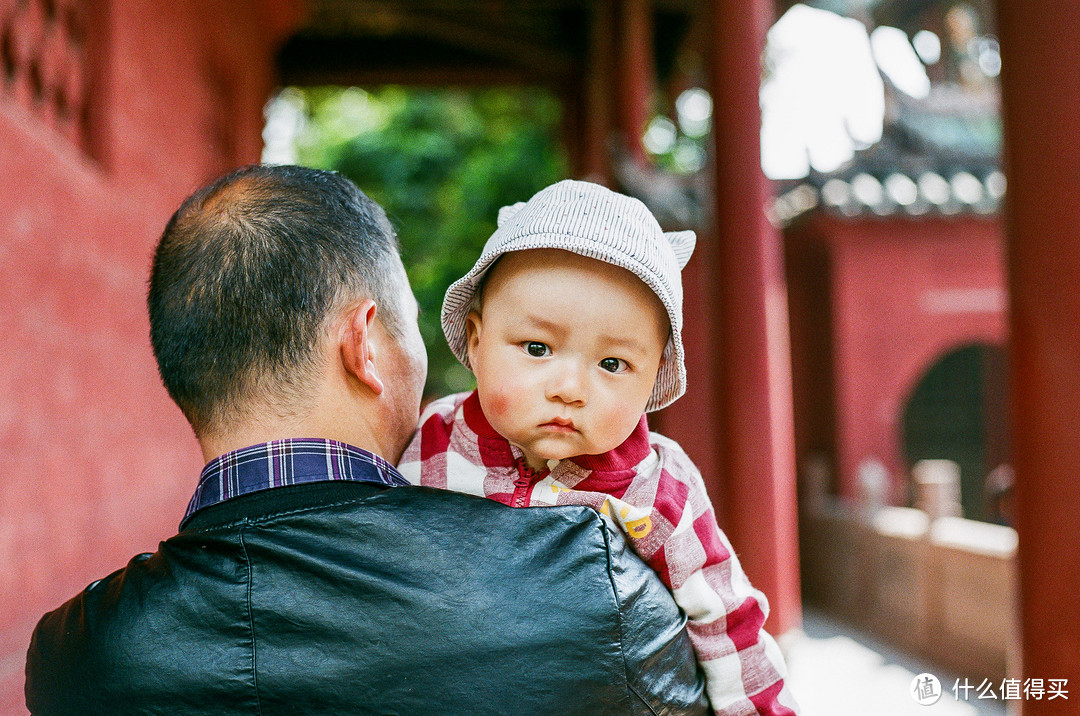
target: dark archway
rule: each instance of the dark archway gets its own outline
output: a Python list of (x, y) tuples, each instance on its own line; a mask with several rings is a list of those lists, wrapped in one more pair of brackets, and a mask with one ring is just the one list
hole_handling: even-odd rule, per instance
[(944, 354), (929, 368), (912, 390), (905, 404), (903, 416), (903, 452), (909, 468), (921, 459), (949, 459), (961, 466), (961, 501), (964, 518), (987, 520), (985, 485), (986, 474), (1007, 460), (1007, 428), (1005, 351), (1001, 346), (980, 343), (966, 345)]

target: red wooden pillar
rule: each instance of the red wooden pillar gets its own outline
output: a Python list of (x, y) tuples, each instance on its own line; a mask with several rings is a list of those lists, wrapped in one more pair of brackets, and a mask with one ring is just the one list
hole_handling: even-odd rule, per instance
[(718, 280), (713, 282), (718, 373), (721, 481), (720, 518), (752, 582), (766, 593), (772, 606), (769, 627), (773, 633), (785, 632), (801, 623), (798, 563), (795, 470), (790, 353), (782, 247), (779, 231), (766, 219), (765, 208), (772, 190), (761, 170), (759, 89), (762, 49), (773, 11), (771, 0), (714, 0), (712, 7), (711, 93), (714, 100), (713, 133), (715, 144), (715, 246), (705, 247), (718, 268)]
[(581, 177), (612, 187), (613, 175), (609, 143), (613, 133), (614, 95), (611, 79), (616, 73), (616, 60), (617, 56), (615, 36), (616, 14), (612, 0), (600, 0), (593, 5), (589, 36), (589, 50), (583, 89), (582, 154), (577, 163)]
[(1006, 224), (1009, 264), (1014, 457), (1020, 586), (1023, 676), (1036, 679), (1068, 679), (1069, 700), (1025, 700), (1023, 714), (1075, 714), (1080, 692), (1080, 612), (1075, 591), (1080, 580), (1080, 520), (1080, 435), (1076, 429), (1080, 408), (1080, 228), (1080, 54), (1080, 5), (1073, 0), (1043, 0), (1033, 5), (1000, 1), (997, 8), (1003, 62), (1002, 79), (1007, 173)]
[(618, 125), (627, 149), (634, 160), (643, 163), (648, 161), (642, 139), (651, 115), (651, 104), (655, 78), (653, 52), (652, 0), (625, 0), (617, 4), (620, 10), (618, 26), (620, 39), (618, 85)]

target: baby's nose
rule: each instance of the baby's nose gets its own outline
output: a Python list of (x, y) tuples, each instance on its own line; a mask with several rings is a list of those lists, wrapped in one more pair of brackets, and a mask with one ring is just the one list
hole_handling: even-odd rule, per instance
[(551, 379), (548, 384), (547, 397), (552, 400), (556, 400), (569, 405), (584, 405), (587, 400), (587, 382), (586, 368), (574, 362), (568, 362), (558, 366), (552, 366), (554, 370)]

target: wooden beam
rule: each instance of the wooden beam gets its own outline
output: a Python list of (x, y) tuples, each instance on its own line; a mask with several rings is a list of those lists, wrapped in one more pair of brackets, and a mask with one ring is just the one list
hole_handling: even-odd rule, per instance
[[(546, 72), (566, 76), (571, 70), (573, 58), (568, 52), (536, 40), (535, 36), (519, 34), (499, 25), (500, 19), (507, 15), (494, 10), (489, 15), (461, 14), (461, 19), (442, 9), (420, 8), (411, 3), (394, 2), (387, 0), (338, 0), (332, 3), (325, 0), (316, 6), (319, 14), (312, 22), (325, 30), (335, 27), (343, 34), (357, 36), (410, 36), (426, 38), (501, 60), (512, 65), (519, 65), (535, 70), (543, 68)], [(484, 24), (470, 24), (465, 18), (485, 17)]]

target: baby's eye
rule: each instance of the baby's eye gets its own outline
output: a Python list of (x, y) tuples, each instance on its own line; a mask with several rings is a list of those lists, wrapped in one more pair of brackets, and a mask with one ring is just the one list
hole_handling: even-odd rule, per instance
[(599, 366), (604, 370), (613, 373), (618, 373), (623, 372), (628, 369), (628, 365), (624, 360), (616, 358), (610, 357), (604, 359), (599, 362)]
[(550, 348), (545, 344), (541, 342), (531, 341), (523, 343), (523, 346), (529, 355), (535, 357), (545, 357), (551, 353)]

